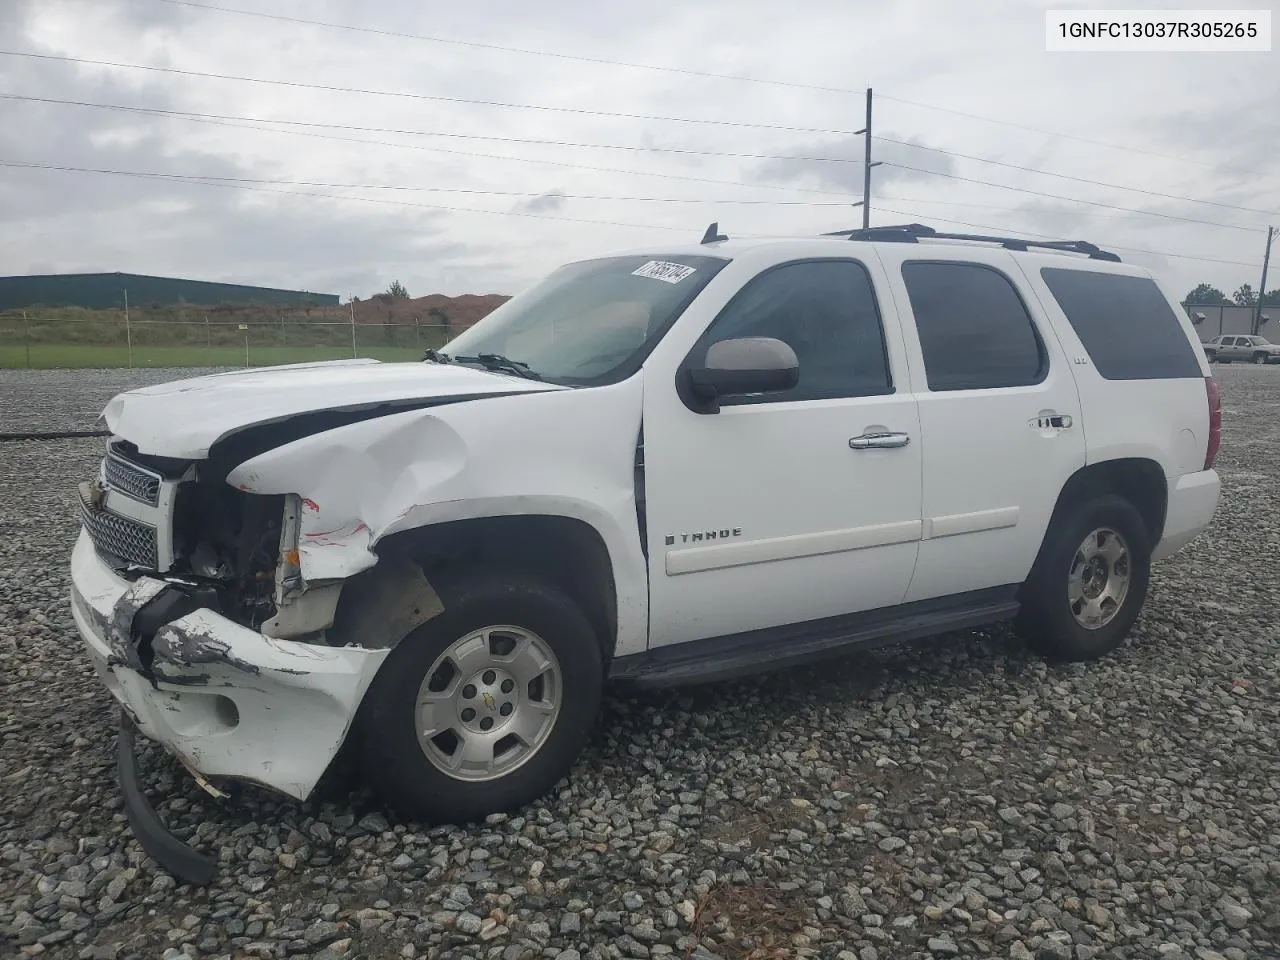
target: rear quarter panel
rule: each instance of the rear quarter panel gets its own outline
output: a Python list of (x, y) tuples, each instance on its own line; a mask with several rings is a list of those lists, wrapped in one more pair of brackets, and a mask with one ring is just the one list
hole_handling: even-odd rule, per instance
[[(1055, 255), (1024, 255), (1016, 259), (1068, 354), (1079, 389), (1086, 442), (1086, 462), (1090, 464), (1122, 458), (1143, 458), (1158, 463), (1169, 480), (1202, 470), (1208, 441), (1208, 401), (1203, 377), (1211, 376), (1210, 368), (1190, 320), (1165, 287), (1146, 270), (1134, 266), (1073, 259)], [(1202, 374), (1202, 378), (1110, 380), (1100, 374), (1076, 332), (1041, 275), (1041, 267), (1102, 271), (1154, 280), (1178, 322)]]

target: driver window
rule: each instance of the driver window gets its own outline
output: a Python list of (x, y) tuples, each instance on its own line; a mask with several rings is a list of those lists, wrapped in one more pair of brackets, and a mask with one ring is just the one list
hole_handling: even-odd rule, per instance
[(707, 350), (716, 341), (744, 337), (770, 337), (784, 341), (794, 350), (799, 362), (799, 383), (789, 391), (722, 399), (723, 404), (759, 403), (884, 395), (893, 393), (880, 315), (869, 275), (861, 264), (850, 260), (822, 260), (791, 263), (770, 270), (753, 279), (723, 310), (690, 353), (691, 365), (704, 363)]

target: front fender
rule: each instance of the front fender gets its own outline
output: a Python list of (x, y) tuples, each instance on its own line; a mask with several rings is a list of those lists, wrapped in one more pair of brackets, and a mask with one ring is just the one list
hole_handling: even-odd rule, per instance
[(598, 532), (609, 553), (618, 593), (618, 653), (644, 647), (647, 636), (647, 572), (639, 536), (634, 484), (635, 451), (641, 416), (642, 385), (639, 376), (612, 386), (495, 397), (396, 414), (312, 435), (252, 458), (231, 471), (227, 481), (254, 494), (299, 494), (303, 507), (299, 532), (299, 566), (306, 581), (346, 579), (378, 563), (375, 546), (389, 535), (445, 521), (507, 515), (556, 515), (584, 521)]

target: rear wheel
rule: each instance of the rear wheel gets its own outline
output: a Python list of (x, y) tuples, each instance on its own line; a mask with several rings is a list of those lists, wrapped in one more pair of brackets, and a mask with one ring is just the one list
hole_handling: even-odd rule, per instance
[(601, 699), (603, 676), (600, 648), (592, 628), (578, 607), (558, 590), (537, 580), (483, 575), (451, 588), (440, 587), (445, 611), (403, 639), (383, 665), (365, 697), (360, 732), (364, 772), (383, 798), (405, 818), (433, 822), (467, 822), (524, 805), (547, 793), (570, 770), (590, 734)]
[(1119, 647), (1141, 610), (1147, 590), (1150, 566), (1149, 537), (1143, 519), (1130, 502), (1116, 495), (1107, 495), (1080, 504), (1051, 529), (1043, 551), (1024, 589), (1023, 605), (1018, 624), (1020, 632), (1035, 649), (1055, 659), (1078, 661), (1097, 658)]

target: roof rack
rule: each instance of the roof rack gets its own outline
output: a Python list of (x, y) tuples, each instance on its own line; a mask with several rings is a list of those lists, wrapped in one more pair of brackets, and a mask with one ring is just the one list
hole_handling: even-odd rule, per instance
[(1114, 253), (1104, 250), (1087, 241), (1041, 241), (1018, 238), (970, 234), (940, 232), (926, 225), (916, 223), (855, 229), (828, 233), (822, 235), (846, 237), (851, 240), (917, 243), (921, 238), (996, 243), (1006, 249), (1024, 251), (1034, 248), (1082, 254), (1092, 259), (1121, 263), (1121, 258)]

